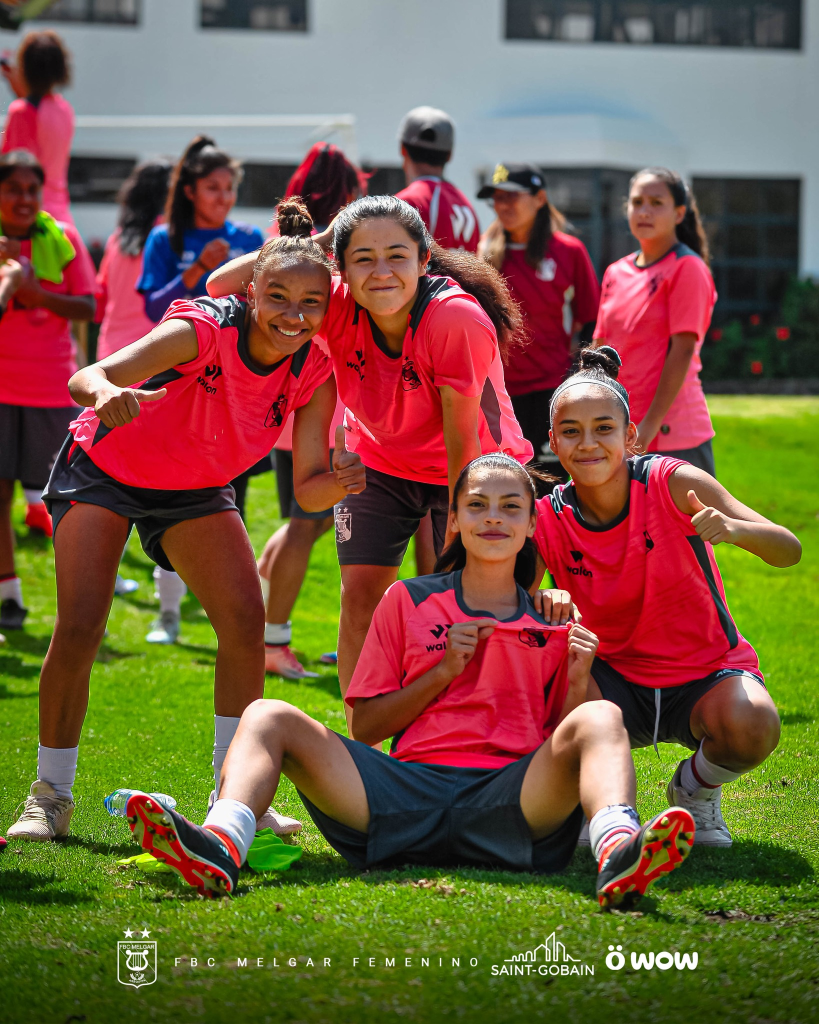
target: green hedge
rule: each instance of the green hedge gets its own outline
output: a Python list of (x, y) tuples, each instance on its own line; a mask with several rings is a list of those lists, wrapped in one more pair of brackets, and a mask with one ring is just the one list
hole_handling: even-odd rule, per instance
[(732, 379), (795, 378), (819, 376), (819, 284), (809, 280), (793, 279), (787, 289), (778, 318), (772, 322), (753, 315), (743, 321), (737, 319), (724, 326), (711, 329), (702, 350), (703, 369), (700, 377), (705, 381)]

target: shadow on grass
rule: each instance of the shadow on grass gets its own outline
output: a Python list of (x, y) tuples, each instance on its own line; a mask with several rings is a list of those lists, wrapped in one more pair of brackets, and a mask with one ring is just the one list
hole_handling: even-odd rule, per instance
[(39, 692), (38, 690), (27, 693), (13, 692), (10, 691), (5, 684), (0, 683), (0, 700), (13, 699), (37, 699)]
[(92, 853), (102, 855), (115, 855), (123, 858), (127, 856), (133, 855), (138, 846), (135, 840), (115, 844), (85, 839), (70, 835), (61, 842), (66, 847), (80, 847)]
[(34, 664), (29, 664), (23, 661), (21, 657), (17, 655), (2, 653), (0, 656), (0, 674), (16, 678), (30, 678), (39, 676), (39, 666)]
[(46, 637), (34, 635), (20, 630), (6, 632), (6, 650), (13, 650), (32, 655), (44, 656), (47, 652), (51, 639), (50, 635)]
[(751, 840), (735, 840), (731, 849), (723, 850), (696, 846), (683, 869), (674, 873), (669, 880), (669, 888), (679, 891), (693, 889), (701, 885), (719, 885), (732, 881), (740, 881), (750, 884), (776, 888), (789, 887), (807, 879), (813, 879), (815, 875), (812, 865), (800, 854), (792, 850), (784, 849), (772, 842), (762, 842)]
[(56, 873), (46, 876), (33, 873), (20, 868), (12, 867), (0, 871), (0, 902), (8, 902), (23, 903), (29, 906), (42, 905), (62, 905), (73, 906), (96, 902), (97, 896), (81, 891), (67, 892), (63, 890), (53, 890), (46, 888), (57, 881)]
[(781, 723), (786, 726), (806, 724), (812, 724), (815, 720), (812, 716), (801, 713), (787, 712), (780, 712), (779, 715)]

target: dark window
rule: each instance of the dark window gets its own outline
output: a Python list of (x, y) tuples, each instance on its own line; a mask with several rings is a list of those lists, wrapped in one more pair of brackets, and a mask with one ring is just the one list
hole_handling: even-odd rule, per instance
[(626, 0), (506, 0), (506, 38), (586, 43), (603, 42), (643, 45), (654, 44), (799, 49), (801, 44), (801, 0), (768, 0), (762, 3), (751, 0), (650, 0), (630, 3)]
[(114, 203), (121, 186), (136, 164), (136, 159), (124, 157), (93, 157), (72, 155), (69, 166), (68, 179), (70, 202), (75, 203)]
[(402, 167), (396, 166), (381, 166), (374, 168), (369, 165), (364, 165), (363, 169), (369, 174), (368, 195), (393, 195), (402, 190), (406, 187), (406, 178)]
[(297, 164), (277, 164), (243, 163), (243, 179), (239, 187), (237, 205), (247, 207), (268, 208), (272, 211), (280, 199), (284, 196), (288, 182), (297, 168)]
[(268, 31), (307, 32), (307, 0), (200, 0), (200, 23), (203, 28), (230, 29), (246, 29)]
[(141, 0), (54, 0), (56, 1), (39, 16), (40, 21), (54, 21), (111, 24), (134, 25), (139, 24), (141, 15)]
[(800, 184), (799, 180), (694, 178), (692, 183), (711, 248), (713, 273), (719, 296), (715, 314), (715, 321), (723, 321), (745, 314), (776, 314), (789, 278), (798, 273)]

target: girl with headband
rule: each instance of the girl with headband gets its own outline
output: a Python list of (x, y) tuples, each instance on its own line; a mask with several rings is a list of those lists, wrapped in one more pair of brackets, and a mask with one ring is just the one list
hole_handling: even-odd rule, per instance
[(596, 343), (614, 345), (622, 359), (622, 382), (630, 396), (632, 416), (637, 427), (637, 444), (647, 451), (685, 460), (715, 476), (711, 438), (715, 435), (699, 378), (701, 349), (717, 297), (709, 267), (708, 245), (693, 195), (677, 173), (664, 168), (647, 168), (637, 173), (630, 182), (627, 210), (630, 231), (640, 244), (640, 250), (610, 265), (604, 274), (601, 299), (594, 336)]
[(719, 543), (734, 544), (778, 567), (792, 566), (802, 557), (797, 537), (740, 502), (704, 470), (664, 454), (635, 455), (638, 433), (626, 389), (617, 381), (620, 363), (618, 352), (607, 346), (581, 352), (579, 370), (559, 387), (552, 400), (550, 443), (572, 481), (538, 502), (538, 524), (534, 539), (540, 556), (539, 570), (547, 567), (559, 587), (569, 590), (586, 624), (600, 639), (588, 698), (610, 700), (620, 707), (633, 748), (675, 742), (695, 752), (679, 764), (667, 788), (669, 803), (686, 807), (695, 819), (697, 843), (726, 847), (733, 841), (720, 811), (721, 787), (762, 763), (777, 745), (780, 725), (775, 705), (766, 688), (754, 648), (739, 632), (730, 613), (713, 549)]

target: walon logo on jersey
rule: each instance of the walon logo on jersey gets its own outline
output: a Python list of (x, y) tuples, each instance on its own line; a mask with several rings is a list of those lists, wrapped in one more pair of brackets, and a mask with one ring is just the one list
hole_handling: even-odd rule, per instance
[(438, 650), (445, 650), (446, 646), (446, 636), (452, 624), (437, 624), (428, 631), (440, 642), (426, 645), (426, 650), (430, 652)]
[(205, 369), (205, 377), (212, 378), (211, 383), (215, 383), (216, 379), (223, 375), (222, 367), (217, 364), (207, 365)]
[(364, 381), (364, 368), (365, 362), (363, 349), (355, 349), (355, 355), (358, 362), (348, 361), (346, 362), (347, 368), (354, 370), (358, 375), (360, 380)]
[(533, 628), (525, 628), (518, 633), (519, 641), (532, 648), (542, 648), (546, 647), (549, 637), (546, 631)]
[[(575, 564), (574, 566), (566, 566), (567, 571), (572, 574), (578, 576), (583, 576), (592, 577), (593, 573), (579, 564)], [(581, 563), (584, 556), (583, 553), (577, 550), (571, 550), (570, 553), (575, 563)]]
[(409, 357), (405, 357), (402, 367), (402, 384), (403, 390), (408, 391), (418, 389), (422, 383), (415, 369), (412, 361)]
[(215, 382), (223, 373), (221, 366), (217, 364), (214, 364), (205, 366), (204, 373), (204, 377), (201, 375), (197, 375), (196, 381), (204, 389), (207, 394), (214, 394), (217, 390)]
[(276, 401), (273, 402), (266, 416), (264, 424), (265, 428), (281, 427), (286, 414), (288, 400), (286, 394), (281, 394)]
[(554, 930), (543, 943), (533, 949), (506, 959), (501, 965), (493, 964), (490, 974), (527, 977), (535, 974), (544, 975), (595, 975), (595, 966), (588, 965), (568, 953), (565, 945), (557, 939)]

